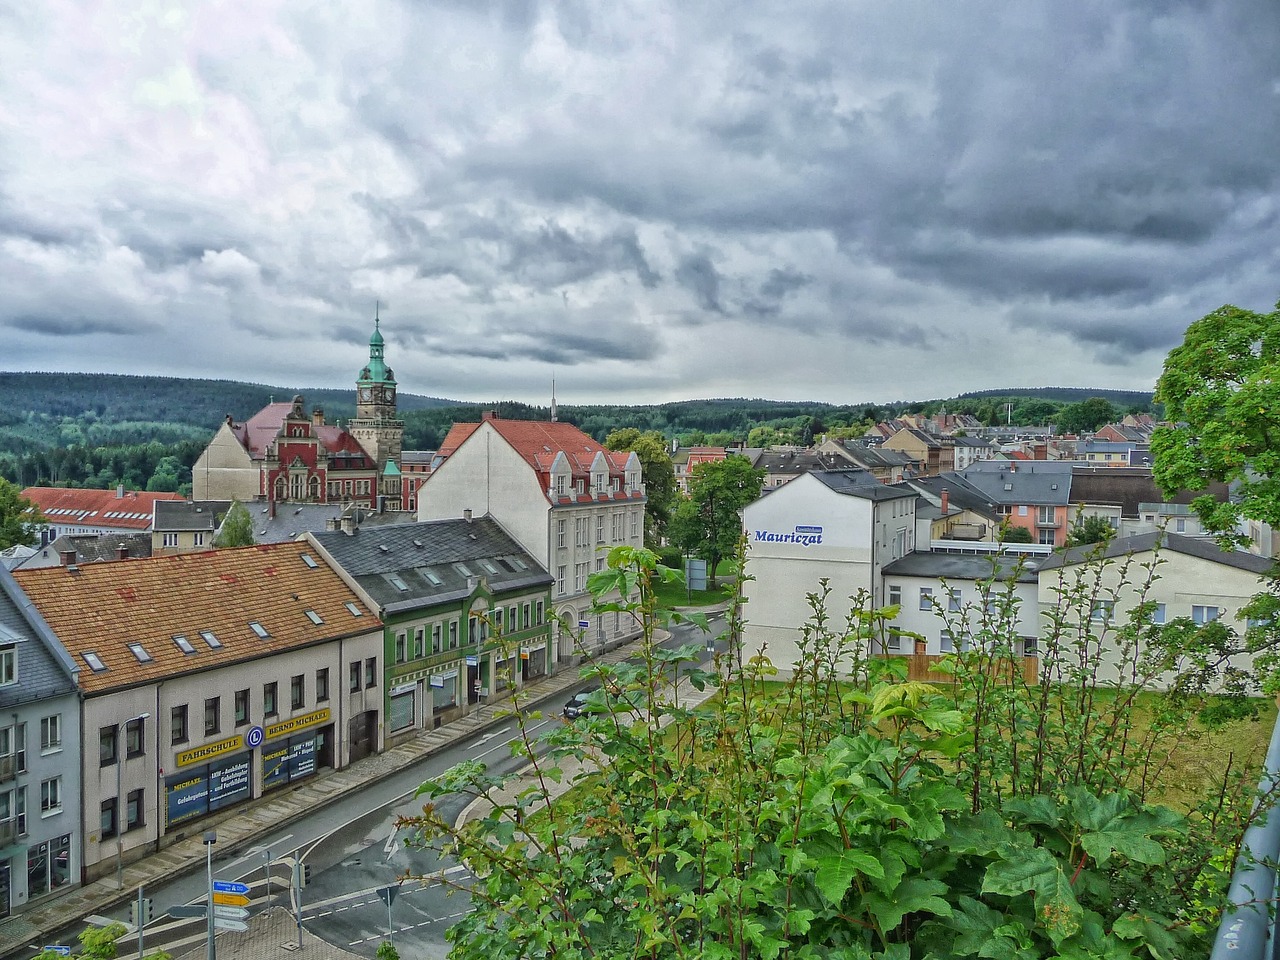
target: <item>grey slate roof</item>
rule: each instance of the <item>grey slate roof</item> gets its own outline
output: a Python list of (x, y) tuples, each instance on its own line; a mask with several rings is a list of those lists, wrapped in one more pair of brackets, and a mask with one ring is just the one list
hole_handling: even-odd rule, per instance
[(995, 557), (969, 554), (956, 554), (939, 552), (918, 551), (909, 553), (883, 567), (884, 575), (914, 576), (935, 579), (972, 580), (997, 579), (1006, 581), (1012, 578), (1020, 582), (1037, 582), (1037, 569), (1044, 565), (1041, 557), (1030, 557), (1019, 563), (1017, 559), (1006, 556)]
[(24, 703), (75, 693), (77, 688), (75, 676), (77, 669), (42, 617), (7, 570), (0, 568), (0, 641), (16, 642), (18, 683), (0, 687), (0, 708), (9, 709)]
[(230, 501), (157, 501), (154, 506), (152, 531), (161, 532), (189, 531), (194, 532), (214, 532), (230, 507)]
[[(1214, 541), (1165, 532), (1156, 532), (1111, 540), (1101, 555), (1107, 558), (1115, 558), (1153, 550), (1160, 541), (1160, 549), (1192, 556), (1263, 575), (1274, 569), (1276, 563), (1273, 559), (1235, 550), (1224, 550)], [(1093, 544), (1054, 553), (1040, 565), (1042, 570), (1085, 562), (1097, 555), (1097, 545)]]
[[(1073, 470), (1071, 493), (1072, 502), (1090, 505), (1121, 505), (1123, 517), (1136, 519), (1142, 510), (1142, 503), (1159, 504), (1167, 501), (1156, 484), (1149, 468), (1137, 467), (1094, 467), (1078, 465)], [(1220, 502), (1226, 502), (1230, 492), (1225, 484), (1214, 482), (1204, 491), (1181, 491), (1167, 502), (1187, 504), (1196, 497), (1208, 493)]]
[(815, 471), (811, 475), (835, 492), (878, 502), (917, 496), (915, 491), (900, 489), (896, 486), (882, 484), (866, 471), (860, 470), (834, 470), (832, 471)]
[(1071, 464), (1067, 461), (979, 461), (961, 471), (943, 475), (947, 477), (958, 476), (994, 503), (1008, 505), (1047, 505), (1064, 506), (1071, 503)]
[(949, 474), (944, 476), (920, 477), (904, 480), (894, 486), (921, 492), (931, 501), (940, 503), (942, 491), (946, 489), (951, 507), (972, 511), (993, 520), (998, 520), (998, 516), (993, 509), (992, 504), (988, 497), (980, 491)]
[(153, 553), (151, 535), (146, 533), (132, 534), (84, 534), (62, 535), (13, 568), (26, 570), (60, 565), (62, 552), (74, 552), (76, 564), (84, 564), (115, 561), (119, 559), (118, 550), (123, 547), (127, 553), (126, 559), (137, 559), (150, 557)]
[[(554, 579), (489, 516), (471, 520), (457, 519), (392, 524), (375, 528), (361, 527), (350, 535), (337, 530), (311, 534), (313, 540), (374, 599), (384, 613), (404, 612), (465, 597), (473, 590), (469, 580), (481, 576), (495, 593), (553, 584)], [(407, 589), (402, 590), (390, 580), (397, 576)], [(437, 584), (427, 577), (428, 572), (441, 581)]]
[(885, 468), (906, 467), (914, 464), (914, 460), (906, 454), (899, 451), (883, 448), (854, 440), (845, 440), (840, 443), (848, 457), (866, 468)]

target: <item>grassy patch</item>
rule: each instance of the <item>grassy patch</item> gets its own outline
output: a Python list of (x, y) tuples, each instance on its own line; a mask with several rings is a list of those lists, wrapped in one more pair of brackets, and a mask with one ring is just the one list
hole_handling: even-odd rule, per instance
[(659, 606), (666, 609), (678, 607), (703, 607), (725, 602), (730, 598), (732, 583), (737, 571), (733, 560), (722, 560), (717, 568), (717, 587), (713, 590), (699, 590), (689, 591), (684, 583), (673, 583), (657, 582), (655, 591)]

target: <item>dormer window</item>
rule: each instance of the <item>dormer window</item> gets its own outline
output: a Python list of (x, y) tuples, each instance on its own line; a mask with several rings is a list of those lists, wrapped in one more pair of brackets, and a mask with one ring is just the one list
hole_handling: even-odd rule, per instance
[(559, 475), (555, 477), (555, 495), (562, 497), (567, 494), (567, 477), (563, 475)]
[(607, 476), (602, 473), (595, 475), (595, 489), (597, 493), (605, 493)]

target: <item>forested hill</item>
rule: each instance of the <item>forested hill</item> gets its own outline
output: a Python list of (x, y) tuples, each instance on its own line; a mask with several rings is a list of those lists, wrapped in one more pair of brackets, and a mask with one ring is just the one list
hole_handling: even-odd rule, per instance
[[(77, 418), (89, 414), (96, 420), (109, 423), (142, 422), (178, 423), (213, 431), (228, 413), (238, 419), (245, 419), (272, 400), (287, 400), (300, 393), (305, 396), (308, 409), (322, 405), (329, 420), (354, 416), (354, 389), (313, 389), (244, 383), (236, 381), (104, 374), (0, 372), (0, 423), (13, 423), (29, 414)], [(398, 404), (403, 411), (451, 405), (453, 401), (401, 393)]]
[(1041, 388), (1020, 388), (1014, 389), (973, 391), (960, 394), (957, 399), (982, 399), (1012, 397), (1025, 397), (1069, 403), (1079, 402), (1094, 397), (1101, 397), (1123, 409), (1149, 406), (1153, 400), (1153, 392), (1063, 387), (1045, 387)]

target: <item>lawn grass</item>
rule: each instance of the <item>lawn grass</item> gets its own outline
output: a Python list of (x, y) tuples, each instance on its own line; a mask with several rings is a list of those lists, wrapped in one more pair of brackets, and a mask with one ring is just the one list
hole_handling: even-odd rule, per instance
[(736, 572), (736, 566), (733, 560), (722, 560), (717, 568), (717, 589), (689, 591), (683, 582), (656, 582), (655, 591), (659, 607), (665, 609), (672, 609), (678, 607), (703, 607), (725, 602), (731, 597), (731, 589)]

